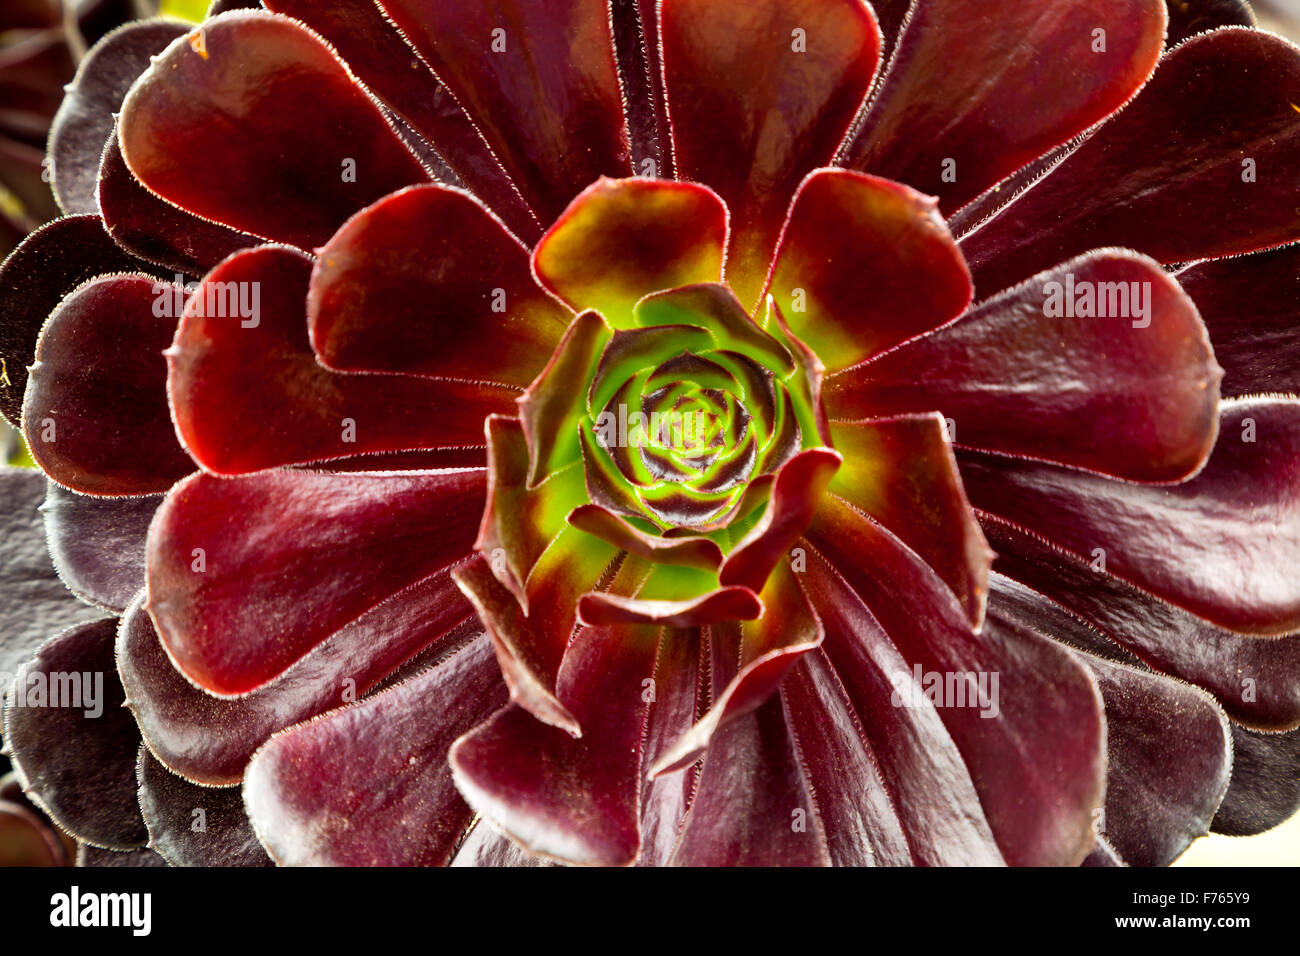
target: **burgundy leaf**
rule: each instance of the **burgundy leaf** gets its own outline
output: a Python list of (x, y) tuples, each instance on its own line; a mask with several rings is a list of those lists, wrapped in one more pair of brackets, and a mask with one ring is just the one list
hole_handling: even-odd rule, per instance
[(126, 164), (118, 138), (115, 134), (105, 145), (98, 170), (97, 199), (104, 227), (120, 248), (142, 259), (185, 274), (201, 275), (238, 250), (256, 245), (262, 240), (249, 234), (200, 217), (159, 198), (137, 180)]
[(24, 434), (34, 459), (50, 477), (74, 491), (99, 495), (135, 495), (163, 492), (195, 466), (178, 442), (166, 400), (167, 365), (162, 353), (174, 335), (175, 313), (158, 306), (177, 304), (184, 298), (180, 287), (142, 274), (104, 276), (86, 283), (61, 301), (48, 318), (39, 338), (23, 405)]
[[(135, 83), (122, 106), (118, 133), (128, 168), (151, 191), (190, 212), (232, 228), (309, 249), (322, 244), (349, 215), (395, 189), (430, 178), (373, 101), (354, 82), (345, 65), (319, 37), (292, 19), (254, 11), (234, 11), (206, 21), (172, 44)], [(331, 122), (319, 122), (323, 110)]]
[(542, 224), (553, 221), (576, 194), (601, 175), (625, 176), (632, 172), (607, 3), (602, 0), (556, 0), (543, 6), (523, 0), (378, 0), (384, 10), (469, 115)]
[(238, 253), (210, 272), (188, 302), (169, 356), (168, 388), (178, 433), (188, 450), (206, 469), (223, 474), (240, 474), (282, 464), (299, 464), (366, 453), (482, 445), (482, 421), (489, 413), (513, 411), (516, 389), (492, 384), (390, 375), (357, 375), (332, 372), (318, 363), (309, 343), (305, 310), (312, 261), (297, 251), (271, 245)]
[(1230, 785), (1212, 825), (1215, 832), (1241, 836), (1261, 833), (1291, 818), (1300, 808), (1300, 776), (1294, 771), (1300, 756), (1300, 730), (1274, 734), (1254, 732), (1234, 725), (1233, 730), (1233, 771)]
[(65, 94), (51, 125), (48, 146), (53, 189), (61, 207), (68, 214), (94, 214), (98, 212), (96, 200), (96, 180), (104, 147), (114, 127), (114, 117), (131, 85), (149, 65), (150, 59), (187, 31), (182, 23), (155, 20), (128, 24), (110, 34), (94, 46), (79, 63), (75, 78), (65, 89)]
[(430, 656), (441, 656), (465, 641), (477, 622), (445, 570), (406, 588), (340, 627), (269, 684), (235, 699), (214, 697), (192, 684), (173, 666), (140, 599), (128, 608), (119, 632), (117, 651), (118, 669), (141, 732), (151, 752), (174, 773), (204, 786), (229, 786), (240, 782), (251, 754), (275, 732), (367, 694), (409, 666), (415, 666)]
[(454, 96), (438, 79), (373, 0), (268, 0), (266, 8), (301, 20), (327, 40), (370, 91), (437, 150), (438, 158), (449, 165), (458, 177), (524, 240), (531, 243), (541, 234), (542, 228), (474, 124), (469, 119)]
[(160, 508), (150, 532), (148, 559), (148, 609), (172, 658), (189, 678), (217, 695), (236, 696), (264, 686), (332, 634), (390, 596), (459, 560), (469, 552), (483, 500), (483, 472), (467, 471), (381, 475), (271, 471), (238, 479), (217, 479), (200, 473), (174, 487)]
[[(1078, 651), (1079, 658), (1092, 670), (1102, 694), (1106, 713), (1108, 765), (1105, 810), (1095, 821), (1097, 831), (1127, 864), (1141, 866), (1162, 866), (1174, 861), (1196, 838), (1205, 834), (1227, 786), (1233, 762), (1228, 720), (1216, 702), (1204, 691), (1137, 667)], [(1041, 626), (1041, 615), (1029, 621), (1003, 601), (1004, 590), (996, 584), (989, 608), (990, 616), (1004, 622)], [(1057, 636), (1049, 626), (1039, 631), (1047, 636)]]
[(356, 213), (321, 250), (314, 268), (307, 306), (313, 346), (324, 365), (340, 370), (401, 372), (528, 385), (546, 364), (573, 316), (538, 288), (530, 272), (528, 252), (478, 201), (461, 191), (435, 185), (408, 188)]
[(756, 710), (730, 722), (719, 730), (705, 758), (696, 795), (671, 864), (681, 866), (823, 866), (832, 864), (827, 839), (815, 809), (815, 798), (803, 773), (779, 700), (771, 699)]
[(4, 721), (5, 739), (27, 793), (36, 804), (78, 840), (113, 849), (127, 849), (143, 845), (147, 837), (135, 795), (134, 767), (140, 735), (129, 712), (123, 706), (125, 697), (114, 666), (113, 647), (117, 620), (107, 619), (73, 627), (43, 645), (33, 660), (18, 670), (6, 698)]
[(1138, 97), (995, 218), (961, 240), (980, 292), (989, 294), (1062, 261), (1097, 247), (1119, 246), (1133, 249), (1166, 264), (1250, 252), (1279, 245), (1300, 237), (1300, 208), (1296, 184), (1300, 179), (1300, 127), (1293, 104), (1300, 103), (1300, 49), (1278, 37), (1257, 31), (1225, 29), (1195, 37), (1169, 53)]
[(51, 481), (41, 508), (49, 554), (59, 575), (72, 591), (84, 600), (118, 612), (123, 611), (143, 585), (145, 578), (145, 545), (149, 524), (162, 499), (162, 495), (106, 499), (76, 494)]
[(743, 5), (713, 0), (665, 0), (659, 6), (663, 67), (677, 174), (705, 184), (717, 192), (733, 213), (726, 278), (748, 310), (755, 309), (787, 206), (804, 176), (815, 167), (827, 165), (857, 112), (876, 70), (881, 39), (869, 6), (856, 0), (753, 0)]
[(1271, 251), (1199, 263), (1177, 273), (1177, 280), (1193, 299), (1208, 329), (1216, 360), (1226, 369), (1221, 391), (1226, 397), (1271, 392), (1300, 392), (1300, 375), (1291, 357), (1300, 347), (1300, 322), (1296, 321), (1300, 296), (1300, 244), (1294, 244)]
[(437, 865), (449, 862), (474, 816), (453, 783), (446, 753), (455, 739), (505, 703), (506, 695), (487, 638), (481, 637), (442, 663), (373, 697), (277, 735), (253, 757), (244, 786), (244, 799), (254, 827), (275, 861), (283, 865)]
[(545, 288), (575, 310), (596, 309), (615, 328), (633, 328), (632, 307), (644, 295), (684, 285), (721, 280), (729, 210), (712, 190), (694, 183), (639, 179), (617, 180), (601, 178), (578, 195), (540, 241), (533, 254), (534, 273)]
[(50, 560), (40, 509), (48, 481), (35, 469), (0, 467), (0, 551), (0, 583), (6, 598), (0, 606), (0, 673), (12, 675), (52, 636), (68, 628), (105, 617), (103, 609), (88, 606), (78, 601), (56, 574)]
[(34, 361), (37, 339), (47, 317), (63, 297), (89, 279), (109, 272), (130, 272), (140, 269), (140, 263), (120, 250), (106, 232), (100, 220), (92, 216), (73, 216), (51, 222), (32, 233), (0, 266), (0, 410), (12, 425), (19, 427), (28, 366)]
[(142, 746), (137, 767), (140, 805), (149, 834), (149, 846), (173, 866), (270, 866), (271, 862), (256, 837), (245, 813), (239, 789), (199, 786), (171, 773)]
[(658, 645), (666, 633), (655, 627), (588, 628), (581, 630), (566, 654), (557, 682), (557, 694), (584, 729), (581, 739), (540, 721), (518, 706), (511, 705), (457, 741), (451, 752), (451, 764), (459, 790), (474, 809), (510, 835), (529, 852), (585, 864), (626, 865), (635, 861), (640, 848), (639, 815), (640, 810), (642, 729), (647, 704), (644, 681), (653, 677)]
[[(738, 624), (727, 621), (708, 621), (716, 643), (725, 642), (728, 637), (738, 636), (739, 649), (733, 674), (728, 681), (715, 687), (713, 705), (703, 717), (673, 743), (651, 768), (651, 774), (658, 776), (687, 767), (701, 757), (724, 727), (763, 704), (776, 690), (787, 671), (801, 658), (819, 645), (823, 638), (822, 626), (797, 583), (795, 573), (780, 565), (761, 593), (765, 605), (761, 617)], [(713, 674), (716, 681), (722, 672), (715, 668)]]
[(915, 0), (889, 67), (862, 122), (862, 132), (845, 153), (846, 166), (907, 183), (938, 198), (947, 214), (1019, 168), (1119, 109), (1146, 81), (1162, 51), (1166, 19), (1165, 0), (1057, 0), (1048, 4), (1006, 0)]
[[(1226, 631), (1105, 571), (1098, 555), (1090, 560), (1074, 556), (992, 516), (981, 515), (985, 530), (998, 555), (994, 568), (1066, 609), (1076, 625), (1068, 640), (1092, 652), (1136, 663), (1143, 662), (1156, 670), (1200, 686), (1214, 695), (1233, 719), (1253, 727), (1273, 730), (1288, 729), (1300, 725), (1300, 633), (1268, 639)], [(1052, 635), (1065, 639), (1064, 630), (1055, 630)]]
[[(940, 709), (925, 698), (921, 682), (860, 598), (820, 555), (814, 554), (803, 580), (810, 601), (822, 622), (825, 638), (822, 649), (806, 656), (794, 673), (806, 672), (820, 689), (826, 707), (846, 710), (858, 730), (860, 753), (838, 733), (840, 744), (855, 760), (857, 774), (870, 774), (872, 764), (878, 764), (881, 793), (868, 789), (871, 808), (887, 822), (889, 810), (881, 803), (890, 800), (912, 860), (920, 865), (1002, 865), (1003, 859), (968, 768), (941, 717)], [(808, 703), (800, 704), (800, 680), (796, 675), (782, 691), (793, 720), (802, 716)], [(898, 836), (885, 829), (878, 837), (885, 854), (880, 862), (898, 861)], [(830, 838), (834, 847), (842, 835)]]
[(959, 454), (963, 479), (974, 506), (1038, 534), (1084, 560), (1097, 560), (1099, 548), (1108, 572), (1224, 628), (1255, 634), (1278, 635), (1300, 630), (1300, 588), (1283, 570), (1300, 562), (1300, 511), (1295, 494), (1300, 482), (1300, 401), (1267, 398), (1235, 400), (1224, 405), (1218, 443), (1203, 470), (1183, 484), (1166, 487), (1135, 485), (1072, 470), (968, 452)]
[(939, 410), (954, 423), (954, 444), (1058, 462), (1136, 481), (1176, 481), (1196, 472), (1209, 454), (1217, 431), (1219, 367), (1192, 299), (1155, 262), (1127, 252), (1094, 252), (1039, 275), (985, 303), (942, 328), (826, 381), (823, 394), (832, 419)]
[[(843, 573), (920, 679), (936, 675), (948, 703), (939, 713), (966, 763), (1001, 851), (1011, 865), (1075, 865), (1092, 846), (1092, 810), (1101, 804), (1105, 767), (1101, 697), (1091, 676), (1064, 648), (1028, 629), (987, 622), (980, 634), (973, 634), (963, 613), (939, 578), (899, 541), (832, 495), (823, 506), (809, 533), (809, 541)], [(956, 695), (958, 682), (969, 694)]]
[(845, 463), (831, 483), (831, 489), (889, 530), (922, 558), (949, 587), (974, 625), (982, 621), (987, 588), (987, 577), (993, 556), (971, 510), (939, 415), (931, 414), (832, 425), (833, 442)]
[(971, 301), (972, 289), (966, 265), (936, 208), (934, 200), (903, 185), (848, 171), (827, 169), (811, 173), (798, 188), (777, 249), (767, 288), (794, 334), (812, 350), (831, 373), (852, 365), (919, 334), (937, 328), (961, 313)]

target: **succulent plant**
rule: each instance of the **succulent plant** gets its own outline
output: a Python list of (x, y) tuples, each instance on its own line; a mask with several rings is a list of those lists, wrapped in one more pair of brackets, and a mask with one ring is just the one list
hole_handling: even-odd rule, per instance
[[(68, 215), (33, 233), (0, 268), (0, 404), (49, 481), (42, 522), (16, 507), (7, 588), (39, 581), (39, 594), (5, 601), (14, 665), (3, 738), (30, 800), (76, 840), (133, 864), (1048, 865), (1167, 864), (1204, 832), (1259, 833), (1294, 813), (1300, 792), (1300, 402), (1296, 390), (1300, 321), (1300, 48), (1252, 25), (1245, 3), (1181, 0), (726, 0), (267, 0), (263, 9), (217, 9), (197, 27), (151, 20), (111, 34), (85, 60), (50, 138), (54, 186)], [(26, 699), (69, 676), (100, 674), (106, 686), (71, 705)], [(62, 582), (98, 612), (67, 605), (31, 556), (43, 535)], [(6, 473), (27, 508), (41, 476)]]

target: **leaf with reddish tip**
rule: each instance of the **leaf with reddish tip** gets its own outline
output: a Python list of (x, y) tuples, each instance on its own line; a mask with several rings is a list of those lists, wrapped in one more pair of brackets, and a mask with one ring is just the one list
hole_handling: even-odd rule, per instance
[(166, 400), (166, 363), (161, 355), (172, 336), (176, 318), (159, 314), (158, 303), (179, 303), (184, 296), (179, 287), (142, 274), (104, 276), (86, 283), (61, 301), (47, 320), (37, 344), (23, 407), (24, 434), (34, 459), (50, 477), (77, 492), (100, 495), (135, 495), (162, 492), (195, 467), (177, 441)]
[(185, 679), (168, 657), (149, 615), (141, 608), (143, 596), (128, 608), (119, 631), (117, 650), (118, 669), (138, 725), (150, 751), (173, 772), (203, 786), (228, 786), (240, 782), (249, 758), (268, 737), (292, 723), (303, 721), (368, 693), (400, 669), (431, 656), (441, 656), (466, 640), (468, 627), (477, 625), (472, 609), (460, 594), (445, 569), (396, 593), (340, 627), (269, 684), (235, 699), (214, 697)]
[(581, 629), (567, 653), (557, 681), (557, 693), (585, 729), (581, 739), (542, 723), (517, 706), (506, 708), (456, 742), (449, 757), (458, 788), (472, 807), (532, 853), (580, 864), (625, 866), (634, 862), (640, 849), (639, 816), (640, 811), (642, 730), (648, 705), (643, 681), (652, 676), (662, 631), (654, 626)]
[(829, 486), (835, 493), (884, 526), (921, 557), (947, 585), (976, 626), (983, 620), (988, 574), (993, 557), (966, 498), (942, 420), (937, 413), (851, 423), (835, 423), (832, 427), (833, 443), (845, 462)]
[(916, 0), (887, 72), (862, 122), (862, 132), (845, 152), (845, 166), (909, 184), (940, 199), (942, 209), (948, 214), (1022, 166), (1118, 110), (1146, 81), (1162, 51), (1167, 17), (1164, 0), (1057, 0), (1049, 4), (1004, 0)]
[(790, 459), (776, 472), (774, 484), (764, 512), (758, 522), (730, 552), (719, 573), (719, 579), (723, 585), (739, 585), (758, 591), (808, 526), (827, 488), (843, 461), (839, 453), (829, 448), (811, 448)]
[(121, 108), (119, 138), (128, 168), (148, 189), (181, 208), (232, 228), (309, 249), (323, 244), (349, 215), (393, 190), (430, 178), (376, 105), (354, 81), (347, 68), (316, 34), (287, 17), (241, 10), (208, 20), (168, 47), (132, 87)]
[(369, 699), (275, 735), (252, 759), (244, 782), (244, 800), (254, 828), (275, 861), (282, 865), (441, 865), (449, 862), (474, 815), (454, 787), (446, 756), (453, 741), (505, 703), (505, 691), (486, 638), (480, 638), (444, 662)]
[(257, 237), (202, 218), (163, 200), (142, 185), (126, 165), (118, 139), (116, 135), (106, 143), (98, 170), (97, 200), (104, 227), (121, 248), (142, 259), (185, 274), (202, 275), (234, 252), (262, 243)]
[(723, 559), (722, 553), (715, 541), (702, 537), (669, 538), (645, 533), (618, 515), (597, 505), (587, 504), (573, 510), (566, 518), (570, 524), (618, 548), (658, 563), (715, 571), (720, 567)]
[[(270, 471), (237, 479), (217, 479), (201, 473), (177, 485), (167, 496), (151, 527), (148, 550), (148, 607), (170, 656), (189, 679), (219, 696), (236, 696), (261, 688), (351, 620), (403, 589), (468, 554), (483, 503), (484, 477), (482, 471), (468, 471), (379, 475)], [(350, 573), (358, 566), (368, 569), (364, 576)]]
[(576, 415), (582, 404), (599, 356), (609, 341), (611, 333), (601, 316), (593, 311), (585, 311), (577, 316), (545, 368), (518, 400), (518, 414), (526, 436), (530, 459), (528, 483), (534, 485), (581, 457), (580, 442)]
[(1098, 251), (1045, 272), (979, 306), (951, 324), (827, 381), (823, 393), (832, 419), (938, 410), (955, 424), (954, 444), (1067, 464), (1139, 482), (1179, 481), (1198, 471), (1209, 455), (1217, 432), (1220, 369), (1193, 301), (1156, 262), (1130, 253)]
[(115, 611), (122, 611), (144, 585), (146, 536), (151, 519), (162, 500), (162, 495), (107, 499), (75, 494), (50, 481), (41, 509), (50, 556), (59, 575), (72, 591), (84, 600)]
[(967, 267), (933, 200), (903, 185), (849, 171), (825, 169), (810, 174), (798, 188), (778, 245), (766, 287), (795, 335), (809, 346), (830, 372), (848, 367), (917, 335), (939, 327), (961, 313), (971, 302), (972, 288)]
[(1273, 636), (1300, 630), (1300, 584), (1284, 571), (1300, 562), (1300, 402), (1292, 399), (1240, 399), (1224, 403), (1218, 443), (1201, 473), (1172, 488), (1134, 485), (1091, 474), (964, 451), (958, 455), (964, 484), (974, 506), (1041, 536), (1086, 561), (1096, 559), (1100, 548), (1108, 572), (1228, 630)]
[(82, 59), (51, 124), (48, 146), (52, 187), (62, 209), (68, 214), (94, 214), (98, 212), (96, 201), (96, 181), (105, 144), (114, 128), (114, 116), (127, 92), (138, 77), (149, 65), (151, 59), (187, 30), (184, 24), (155, 20), (128, 24), (104, 37)]
[(168, 389), (179, 435), (192, 456), (207, 469), (220, 474), (239, 474), (283, 464), (298, 464), (365, 453), (482, 445), (483, 421), (488, 414), (512, 412), (517, 391), (507, 386), (397, 375), (336, 374), (318, 364), (310, 346), (305, 312), (312, 262), (301, 253), (284, 247), (266, 246), (236, 254), (211, 271), (190, 299), (169, 351)]
[(1300, 323), (1296, 322), (1297, 304), (1300, 300), (1300, 243), (1270, 251), (1199, 263), (1177, 273), (1176, 279), (1194, 302), (1207, 328), (1217, 362), (1225, 369), (1222, 391), (1225, 397), (1272, 392), (1300, 393), (1300, 367), (1290, 358), (1300, 352)]
[(1011, 865), (1076, 865), (1091, 850), (1093, 811), (1101, 803), (1105, 776), (1105, 736), (1101, 698), (1091, 674), (1066, 649), (1026, 628), (989, 621), (976, 635), (961, 608), (937, 576), (898, 539), (833, 496), (829, 495), (808, 532), (808, 541), (845, 577), (913, 669), (914, 687), (935, 690), (933, 674), (946, 691), (958, 679), (969, 695), (939, 698), (939, 714), (965, 762), (1001, 852)]
[(534, 271), (540, 284), (575, 310), (597, 309), (614, 328), (636, 328), (632, 313), (633, 305), (645, 295), (689, 284), (720, 281), (727, 230), (727, 209), (718, 196), (706, 187), (691, 183), (641, 179), (601, 179), (579, 194), (540, 241), (532, 254)]
[(713, 187), (732, 211), (732, 225), (726, 268), (727, 280), (748, 310), (755, 308), (787, 206), (802, 178), (813, 168), (828, 165), (860, 106), (876, 70), (881, 39), (869, 6), (857, 0), (757, 0), (742, 5), (716, 0), (664, 0), (660, 12), (663, 63), (674, 152), (679, 176)]
[(141, 746), (137, 767), (140, 806), (149, 835), (149, 845), (172, 866), (269, 866), (273, 864), (252, 831), (239, 789), (199, 786), (172, 773)]
[(272, 11), (294, 17), (316, 31), (334, 47), (363, 84), (437, 150), (438, 155), (472, 191), (505, 220), (518, 237), (531, 243), (540, 235), (542, 228), (478, 131), (449, 90), (440, 81), (373, 0), (271, 0), (264, 5)]
[(1300, 633), (1265, 639), (1224, 630), (1103, 570), (1094, 553), (1090, 560), (1068, 554), (1037, 536), (990, 515), (980, 515), (985, 531), (998, 554), (995, 569), (1059, 605), (1080, 632), (1055, 625), (1050, 633), (1096, 653), (1119, 652), (1126, 661), (1138, 662), (1206, 689), (1217, 698), (1231, 717), (1252, 727), (1279, 730), (1300, 726)]
[(739, 671), (719, 692), (711, 709), (669, 748), (651, 768), (651, 775), (658, 776), (689, 766), (703, 754), (718, 731), (731, 721), (752, 711), (771, 696), (790, 667), (803, 655), (817, 647), (822, 641), (821, 626), (789, 569), (782, 566), (768, 581), (762, 593), (763, 612), (761, 617), (728, 627), (730, 621), (704, 622), (718, 625), (724, 632), (733, 629), (739, 632)]
[(137, 271), (142, 265), (115, 245), (96, 216), (75, 216), (53, 221), (33, 232), (0, 265), (0, 410), (11, 424), (20, 428), (22, 406), (27, 379), (27, 368), (34, 360), (37, 339), (49, 314), (67, 294), (98, 274)]
[(4, 705), (5, 741), (25, 789), (33, 802), (76, 838), (103, 847), (126, 849), (143, 845), (147, 837), (135, 796), (134, 766), (140, 735), (129, 712), (123, 706), (124, 694), (114, 666), (113, 646), (117, 620), (108, 619), (75, 626), (44, 644), (33, 660), (17, 670)]
[(528, 251), (476, 199), (462, 191), (438, 185), (412, 187), (389, 196), (353, 216), (320, 251), (312, 275), (308, 312), (313, 347), (325, 366), (339, 370), (400, 372), (528, 385), (547, 362), (572, 316), (537, 286), (530, 272)]
[(465, 110), (542, 223), (552, 222), (579, 191), (602, 175), (625, 176), (631, 172), (629, 148), (607, 4), (604, 0), (560, 0), (543, 5), (521, 0), (380, 0), (380, 5)]
[(1251, 252), (1300, 238), (1300, 131), (1295, 104), (1300, 104), (1300, 49), (1278, 37), (1252, 30), (1224, 29), (1194, 37), (1165, 56), (1144, 90), (1124, 109), (990, 221), (960, 242), (981, 293), (988, 294), (1062, 261), (1097, 247), (1120, 246), (1137, 250), (1165, 264)]

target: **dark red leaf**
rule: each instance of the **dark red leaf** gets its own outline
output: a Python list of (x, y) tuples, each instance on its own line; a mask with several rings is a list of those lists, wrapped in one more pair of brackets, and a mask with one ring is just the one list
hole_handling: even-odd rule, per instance
[(236, 11), (208, 20), (171, 45), (136, 82), (121, 108), (119, 136), (127, 166), (147, 188), (185, 210), (235, 229), (309, 249), (322, 244), (352, 213), (394, 190), (430, 178), (375, 104), (353, 80), (345, 66), (317, 35), (291, 19), (255, 11)]
[(456, 472), (327, 475), (304, 472), (270, 471), (238, 479), (221, 479), (199, 474), (177, 485), (164, 501), (149, 533), (147, 608), (171, 657), (191, 680), (219, 695), (236, 696), (266, 685), (336, 631), (399, 591), (458, 561), (469, 552), (483, 504), (484, 473), (468, 470)]
[(449, 861), (474, 816), (454, 786), (446, 753), (454, 740), (505, 703), (506, 695), (487, 638), (481, 637), (443, 663), (373, 697), (277, 735), (252, 759), (244, 787), (244, 797), (253, 825), (277, 864), (350, 866), (439, 865)]

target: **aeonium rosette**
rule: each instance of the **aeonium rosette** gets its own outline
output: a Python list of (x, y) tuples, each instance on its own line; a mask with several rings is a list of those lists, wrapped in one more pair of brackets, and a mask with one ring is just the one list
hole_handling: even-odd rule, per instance
[[(513, 631), (524, 627), (562, 652), (574, 622), (599, 628), (754, 628), (745, 666), (720, 713), (756, 704), (773, 689), (784, 668), (772, 666), (796, 648), (806, 650), (813, 632), (805, 602), (781, 562), (805, 528), (842, 458), (832, 448), (819, 397), (822, 364), (791, 332), (774, 300), (767, 299), (767, 330), (755, 322), (721, 278), (727, 209), (711, 191), (696, 185), (634, 180), (603, 180), (583, 193), (536, 249), (534, 264), (539, 280), (578, 313), (548, 365), (519, 400), (519, 419), (497, 416), (488, 419), (489, 500), (477, 547), (488, 563), (455, 574), (493, 632), (512, 688), (545, 719), (580, 735), (581, 726), (558, 700), (530, 686), (509, 650)], [(790, 631), (746, 625), (770, 612), (781, 621), (801, 613), (807, 626)], [(616, 259), (621, 244), (669, 246), (658, 256)], [(684, 744), (667, 766), (698, 755), (698, 744)], [(592, 257), (603, 257), (609, 268), (590, 270)], [(677, 279), (689, 283), (656, 290)]]

